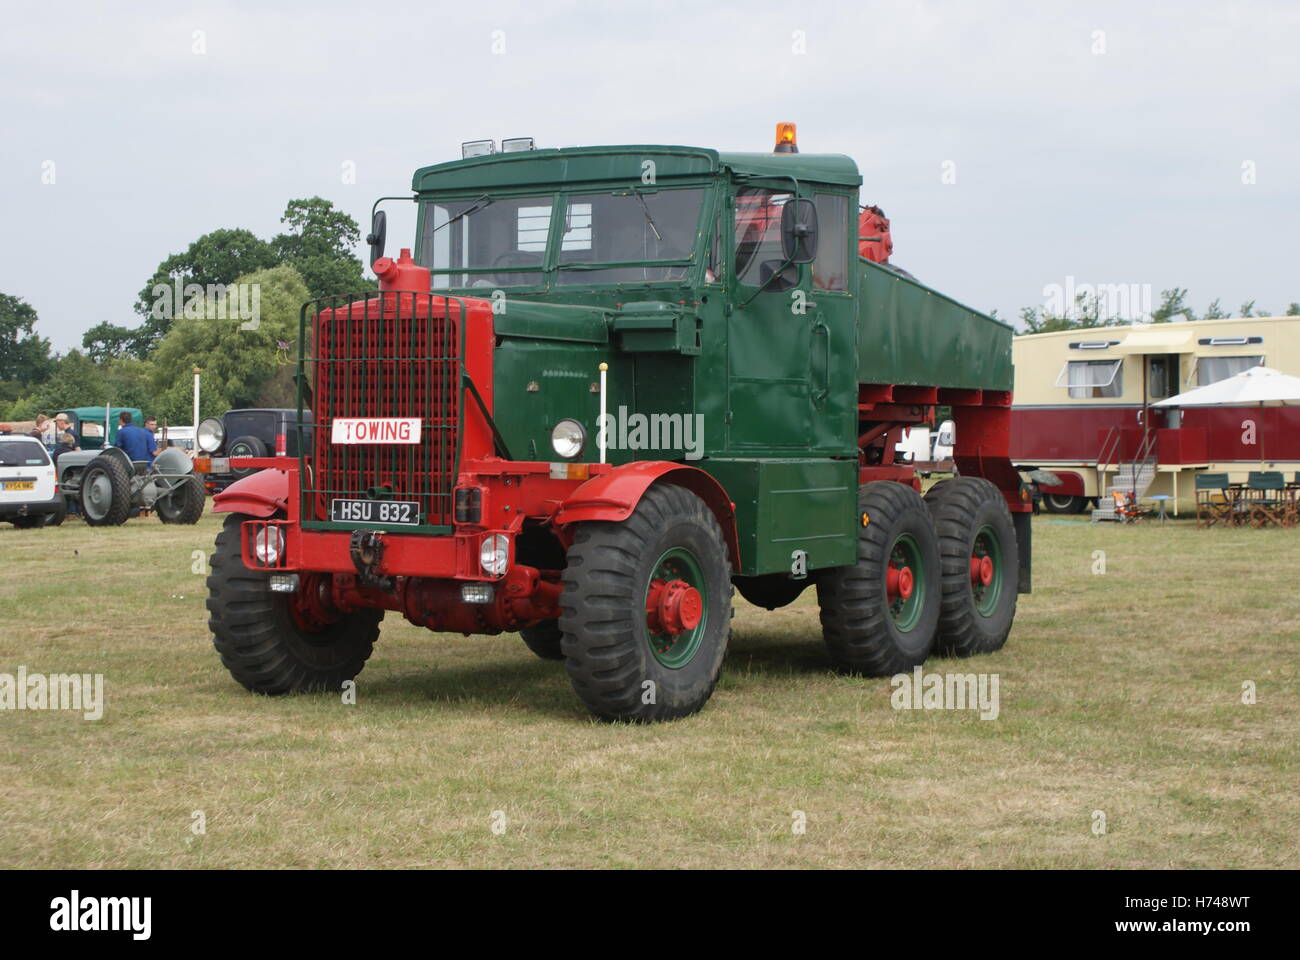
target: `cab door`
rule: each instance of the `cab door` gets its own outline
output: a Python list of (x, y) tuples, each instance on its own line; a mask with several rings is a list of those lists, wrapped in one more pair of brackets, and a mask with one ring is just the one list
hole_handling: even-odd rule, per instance
[(813, 399), (809, 381), (812, 326), (804, 306), (809, 301), (808, 270), (793, 264), (761, 289), (761, 285), (785, 262), (781, 240), (781, 216), (784, 205), (794, 196), (789, 186), (738, 186), (731, 198), (734, 227), (732, 234), (727, 359), (728, 391), (727, 446), (732, 452), (754, 455), (802, 452), (808, 450), (812, 424)]

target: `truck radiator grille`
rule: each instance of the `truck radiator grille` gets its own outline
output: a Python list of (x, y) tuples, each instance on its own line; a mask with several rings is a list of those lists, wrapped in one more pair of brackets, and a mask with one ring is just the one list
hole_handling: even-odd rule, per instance
[[(457, 298), (391, 291), (323, 298), (304, 306), (301, 328), (300, 406), (313, 409), (313, 423), (302, 428), (313, 432), (310, 459), (302, 473), (303, 520), (330, 523), (333, 499), (387, 499), (418, 502), (421, 527), (441, 527), (451, 525), (462, 416), (461, 366), (463, 302)], [(331, 442), (335, 420), (342, 418), (399, 418), (420, 420), (420, 440), (417, 444), (336, 445)]]

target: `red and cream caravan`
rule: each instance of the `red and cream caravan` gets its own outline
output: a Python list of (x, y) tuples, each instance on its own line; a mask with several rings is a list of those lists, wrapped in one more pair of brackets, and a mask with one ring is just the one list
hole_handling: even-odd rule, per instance
[(1113, 508), (1110, 490), (1134, 491), (1139, 498), (1167, 495), (1173, 510), (1195, 508), (1194, 472), (1204, 470), (1229, 473), (1233, 481), (1244, 481), (1251, 470), (1300, 470), (1300, 407), (1244, 407), (1154, 408), (1154, 402), (1262, 365), (1300, 376), (1300, 317), (1262, 317), (1080, 329), (1016, 337), (1013, 348), (1015, 379), (1011, 448), (1012, 459), (1020, 470), (1045, 469), (1061, 478), (1060, 486), (1040, 486), (1045, 509), (1059, 513), (1081, 512), (1090, 500), (1098, 500), (1102, 516)]

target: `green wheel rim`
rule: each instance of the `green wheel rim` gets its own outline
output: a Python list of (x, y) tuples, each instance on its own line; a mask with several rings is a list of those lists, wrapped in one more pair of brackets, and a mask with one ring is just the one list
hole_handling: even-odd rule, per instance
[(894, 542), (889, 551), (889, 565), (899, 569), (906, 567), (911, 569), (913, 581), (912, 591), (909, 597), (896, 596), (888, 601), (890, 613), (896, 627), (901, 632), (909, 632), (915, 628), (920, 618), (927, 586), (926, 575), (919, 544), (911, 534), (901, 534)]
[(996, 532), (988, 524), (977, 529), (972, 548), (972, 560), (981, 560), (986, 556), (991, 559), (993, 567), (993, 577), (989, 584), (985, 585), (976, 580), (972, 580), (972, 591), (977, 612), (984, 617), (991, 617), (997, 608), (1002, 589), (1004, 570), (1001, 542)]
[(700, 621), (695, 628), (676, 635), (669, 633), (653, 634), (647, 625), (646, 632), (650, 649), (657, 662), (670, 669), (680, 669), (690, 662), (699, 650), (708, 625), (709, 589), (701, 566), (692, 553), (685, 548), (675, 547), (663, 553), (653, 566), (644, 591), (641, 607), (643, 617), (653, 583), (657, 580), (672, 581), (681, 579), (700, 593), (702, 609)]

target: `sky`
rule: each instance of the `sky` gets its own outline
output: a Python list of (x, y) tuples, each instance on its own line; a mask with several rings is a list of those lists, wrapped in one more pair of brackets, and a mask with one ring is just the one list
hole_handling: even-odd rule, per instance
[[(1154, 291), (1184, 286), (1196, 311), (1217, 297), (1231, 314), (1247, 299), (1277, 314), (1300, 297), (1300, 2), (980, 2), (617, 2), (419, 3), (65, 2), (40, 6), (0, 0), (0, 292), (25, 298), (39, 311), (38, 331), (60, 351), (79, 346), (83, 332), (103, 321), (134, 327), (133, 302), (161, 260), (214, 228), (244, 228), (269, 239), (289, 199), (323, 195), (364, 225), (375, 197), (408, 193), (416, 167), (458, 158), (462, 140), (532, 136), (540, 146), (664, 143), (759, 151), (771, 149), (776, 122), (795, 121), (802, 151), (849, 154), (863, 172), (862, 202), (880, 204), (892, 221), (896, 262), (942, 293), (1007, 319), (1047, 301), (1052, 286), (1140, 284)], [(392, 209), (388, 248), (404, 245), (414, 223)]]

